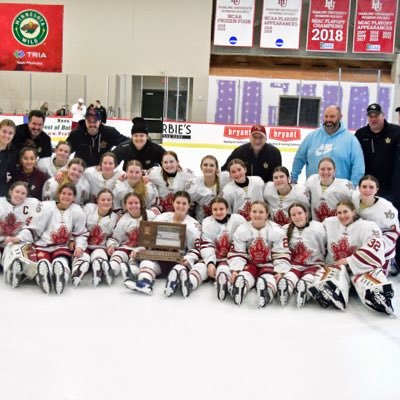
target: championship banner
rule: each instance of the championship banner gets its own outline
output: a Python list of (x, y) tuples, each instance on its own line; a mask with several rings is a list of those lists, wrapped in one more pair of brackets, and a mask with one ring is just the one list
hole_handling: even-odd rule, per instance
[(398, 0), (358, 0), (355, 16), (354, 27), (353, 53), (393, 53), (394, 51), (396, 25)]
[(63, 17), (64, 5), (49, 5), (6, 3), (0, 3), (0, 70), (17, 71), (58, 72), (62, 72), (63, 30)]
[(253, 29), (255, 6), (255, 0), (217, 0), (216, 7), (214, 37), (214, 45), (221, 46), (228, 46), (251, 47), (253, 44)]
[(300, 26), (301, 20), (302, 0), (278, 0), (274, 1), (268, 0), (264, 0), (262, 21), (261, 22), (260, 48), (267, 48), (299, 49)]
[(308, 23), (307, 46), (306, 51), (335, 52), (347, 52), (347, 44), (350, 6), (350, 0), (310, 0), (310, 6)]

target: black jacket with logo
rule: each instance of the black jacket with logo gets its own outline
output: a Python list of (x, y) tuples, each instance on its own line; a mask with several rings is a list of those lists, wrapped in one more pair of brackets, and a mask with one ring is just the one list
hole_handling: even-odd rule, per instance
[(52, 154), (52, 150), (51, 139), (49, 135), (43, 131), (34, 139), (31, 138), (31, 133), (28, 124), (21, 124), (16, 127), (16, 132), (13, 139), (13, 144), (18, 151), (25, 147), (35, 147), (37, 151), (39, 158), (50, 157)]

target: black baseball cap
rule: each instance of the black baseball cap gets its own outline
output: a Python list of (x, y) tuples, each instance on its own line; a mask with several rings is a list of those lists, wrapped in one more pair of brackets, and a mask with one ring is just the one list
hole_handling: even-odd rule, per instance
[(376, 103), (371, 103), (367, 108), (367, 115), (371, 114), (372, 113), (380, 114), (382, 113), (382, 109), (380, 105)]

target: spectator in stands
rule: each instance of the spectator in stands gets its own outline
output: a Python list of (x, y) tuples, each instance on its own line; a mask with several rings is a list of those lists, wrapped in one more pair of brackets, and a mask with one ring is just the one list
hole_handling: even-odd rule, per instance
[(318, 164), (322, 158), (329, 157), (334, 160), (336, 167), (336, 172), (335, 177), (350, 180), (355, 188), (359, 181), (364, 174), (364, 160), (361, 147), (357, 139), (343, 125), (341, 121), (342, 117), (340, 106), (332, 105), (326, 108), (324, 112), (324, 120), (322, 127), (309, 133), (300, 146), (295, 156), (293, 163), (291, 177), (291, 182), (296, 183), (305, 164), (306, 166), (306, 178), (318, 173)]
[(222, 166), (222, 170), (227, 170), (227, 167), (230, 161), (234, 159), (241, 159), (246, 165), (247, 174), (251, 176), (260, 176), (265, 182), (272, 181), (272, 173), (275, 168), (282, 165), (282, 161), (280, 151), (273, 145), (266, 143), (266, 130), (264, 126), (260, 125), (255, 125), (251, 127), (250, 142), (242, 145), (235, 149), (228, 158), (224, 165)]
[(16, 164), (18, 159), (18, 152), (12, 143), (13, 138), (15, 134), (16, 128), (15, 124), (12, 120), (8, 119), (3, 119), (0, 123), (0, 196), (5, 196), (7, 193), (8, 183), (12, 176), (16, 168)]
[(87, 111), (86, 107), (82, 98), (79, 98), (77, 102), (71, 106), (72, 121), (71, 130), (75, 129), (78, 125), (79, 121), (83, 120), (85, 117), (86, 111)]
[(158, 165), (161, 165), (162, 157), (166, 150), (160, 145), (152, 141), (148, 136), (149, 132), (147, 123), (142, 117), (136, 117), (132, 119), (133, 125), (131, 129), (131, 141), (121, 144), (113, 151), (117, 158), (118, 164), (124, 160), (123, 169), (126, 170), (127, 163), (131, 160), (138, 160), (143, 165), (144, 171)]
[(71, 152), (75, 152), (75, 156), (83, 159), (88, 167), (98, 165), (100, 161), (100, 157), (105, 153), (112, 150), (110, 149), (130, 139), (121, 134), (113, 127), (105, 125), (101, 123), (101, 117), (98, 111), (92, 108), (87, 111), (84, 120), (79, 121), (77, 128), (71, 131), (70, 135), (68, 136), (67, 141), (71, 146)]
[(94, 106), (98, 111), (101, 117), (101, 122), (104, 124), (106, 124), (107, 120), (107, 112), (104, 106), (102, 106), (100, 100), (96, 100), (94, 104)]
[(41, 104), (40, 111), (46, 116), (50, 115), (49, 106), (48, 107), (48, 102), (44, 102), (42, 105)]
[(28, 123), (23, 124), (16, 126), (16, 133), (13, 140), (14, 147), (19, 151), (24, 147), (35, 147), (39, 158), (48, 157), (52, 156), (52, 149), (50, 136), (43, 131), (45, 119), (45, 115), (39, 110), (32, 110), (28, 115)]

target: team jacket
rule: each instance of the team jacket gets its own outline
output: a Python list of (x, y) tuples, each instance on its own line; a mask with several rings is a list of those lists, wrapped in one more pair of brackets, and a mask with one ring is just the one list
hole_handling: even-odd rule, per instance
[[(135, 192), (135, 188), (129, 185), (128, 180), (118, 181), (117, 182), (113, 191), (113, 210), (119, 210), (124, 208), (123, 203), (124, 196), (128, 193)], [(146, 204), (146, 209), (151, 209), (156, 206), (157, 198), (158, 196), (158, 192), (155, 186), (151, 182), (145, 183), (146, 189), (146, 196), (145, 200)]]
[[(88, 202), (90, 198), (90, 187), (89, 183), (83, 175), (75, 185), (77, 190), (77, 194), (75, 199), (75, 203), (82, 205)], [(58, 187), (59, 187), (59, 184), (54, 177), (47, 180), (43, 187), (42, 196), (42, 201), (54, 200), (56, 199)]]

